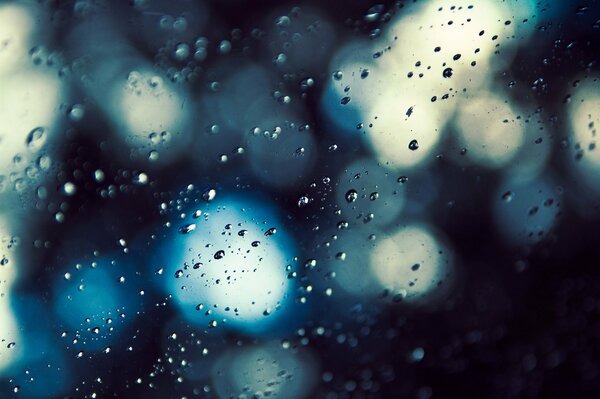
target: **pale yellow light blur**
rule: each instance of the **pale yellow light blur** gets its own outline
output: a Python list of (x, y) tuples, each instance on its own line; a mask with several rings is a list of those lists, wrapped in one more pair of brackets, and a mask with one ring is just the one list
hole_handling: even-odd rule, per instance
[(600, 150), (595, 148), (597, 140), (596, 135), (600, 127), (600, 78), (588, 78), (580, 84), (573, 95), (569, 107), (569, 120), (571, 128), (571, 138), (574, 145), (578, 144), (584, 152), (584, 154), (580, 161), (580, 168), (592, 171), (596, 171), (600, 170)]
[(14, 251), (14, 247), (9, 249), (13, 235), (11, 231), (8, 218), (4, 215), (0, 215), (0, 338), (2, 341), (0, 344), (0, 376), (17, 359), (19, 354), (23, 349), (23, 343), (19, 338), (19, 332), (17, 322), (11, 306), (11, 288), (17, 277), (17, 260)]
[(36, 146), (27, 146), (27, 138), (30, 132), (39, 127), (43, 129), (43, 136), (39, 140), (48, 143), (56, 134), (56, 127), (60, 114), (59, 108), (63, 98), (63, 92), (62, 81), (52, 72), (44, 72), (31, 69), (25, 69), (21, 72), (0, 76), (0, 127), (0, 174), (4, 174), (10, 171), (15, 155), (21, 155), (24, 166), (40, 149)]
[(434, 296), (439, 284), (443, 282), (447, 284), (450, 271), (452, 257), (445, 245), (438, 240), (430, 228), (425, 225), (414, 224), (402, 227), (393, 234), (378, 241), (370, 256), (370, 267), (382, 290), (389, 290), (393, 296), (400, 295), (408, 301)]
[[(187, 105), (184, 98), (167, 82), (148, 69), (141, 69), (137, 71), (131, 71), (126, 79), (115, 82), (112, 99), (117, 107), (110, 108), (113, 119), (120, 127), (119, 131), (125, 140), (134, 146), (150, 144), (149, 134), (154, 133), (159, 134), (164, 131), (169, 132), (172, 139), (183, 128), (188, 112)], [(179, 140), (173, 140), (173, 145)]]
[[(438, 1), (415, 5), (398, 19), (382, 40), (378, 40), (372, 47), (372, 53), (381, 52), (381, 56), (374, 61), (378, 72), (370, 82), (380, 93), (358, 101), (367, 104), (364, 122), (369, 141), (379, 161), (392, 169), (405, 169), (423, 165), (432, 160), (441, 140), (444, 128), (456, 110), (458, 99), (487, 85), (490, 78), (490, 74), (511, 60), (507, 53), (497, 57), (494, 53), (497, 44), (514, 34), (514, 24), (505, 25), (503, 20), (512, 19), (512, 11), (506, 6), (489, 0), (476, 3), (472, 9), (467, 9), (467, 5), (450, 10), (451, 4), (444, 1)], [(409, 142), (417, 140), (418, 149), (409, 149)], [(493, 35), (499, 35), (498, 40), (492, 40)], [(448, 68), (452, 69), (448, 74), (443, 72)]]
[(517, 154), (524, 140), (524, 123), (519, 114), (501, 98), (490, 93), (483, 93), (474, 97), (463, 100), (457, 113), (456, 126), (460, 145), (468, 150), (468, 159), (487, 167), (496, 168), (504, 166)]
[(20, 4), (8, 4), (0, 5), (0, 76), (7, 73), (13, 72), (23, 65), (28, 61), (28, 52), (32, 45), (32, 39), (39, 26), (35, 20), (34, 9)]

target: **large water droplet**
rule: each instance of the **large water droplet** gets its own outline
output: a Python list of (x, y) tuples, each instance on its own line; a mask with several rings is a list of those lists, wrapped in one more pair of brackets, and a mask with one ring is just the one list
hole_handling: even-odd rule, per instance
[(346, 201), (349, 203), (355, 202), (358, 198), (358, 194), (356, 190), (352, 189), (351, 189), (347, 191), (345, 195)]
[(47, 136), (45, 128), (41, 127), (36, 127), (27, 135), (26, 142), (27, 147), (32, 151), (36, 151), (43, 147), (46, 141)]

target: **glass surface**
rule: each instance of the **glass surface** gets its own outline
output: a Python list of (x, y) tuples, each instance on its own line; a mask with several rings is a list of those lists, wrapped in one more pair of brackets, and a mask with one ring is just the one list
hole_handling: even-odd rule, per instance
[(431, 1), (103, 0), (0, 1), (0, 398), (148, 398), (285, 398), (600, 398), (600, 151), (595, 147), (600, 119), (600, 2), (513, 0)]

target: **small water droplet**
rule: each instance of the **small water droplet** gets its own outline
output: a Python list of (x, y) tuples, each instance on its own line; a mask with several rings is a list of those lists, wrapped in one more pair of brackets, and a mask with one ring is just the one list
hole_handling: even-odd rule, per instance
[(71, 122), (78, 122), (82, 120), (85, 115), (85, 110), (83, 106), (79, 104), (74, 104), (70, 109), (68, 112), (68, 117)]
[(416, 139), (412, 139), (414, 140), (411, 140), (408, 146), (408, 148), (412, 151), (414, 151), (418, 149), (419, 147), (418, 141)]
[(179, 232), (182, 234), (187, 234), (195, 230), (197, 226), (196, 225), (195, 223), (190, 223), (179, 228)]
[(297, 204), (299, 208), (301, 208), (306, 206), (310, 203), (310, 199), (306, 196), (301, 196), (298, 200)]
[(507, 202), (507, 203), (512, 201), (513, 197), (513, 193), (510, 191), (506, 191), (501, 197), (503, 201)]
[(268, 229), (264, 234), (264, 235), (268, 237), (269, 236), (276, 234), (277, 230), (275, 227), (272, 227)]
[(66, 182), (63, 186), (63, 190), (66, 195), (71, 196), (75, 194), (77, 190), (76, 185), (71, 182)]
[(358, 194), (356, 190), (352, 189), (351, 189), (346, 192), (345, 197), (346, 201), (349, 203), (355, 202), (358, 198)]
[(216, 196), (216, 190), (214, 189), (208, 189), (203, 193), (202, 197), (205, 201), (209, 202), (213, 200)]
[(218, 260), (223, 258), (225, 256), (225, 252), (222, 250), (217, 251), (214, 255), (214, 259)]
[(26, 139), (26, 144), (29, 149), (33, 151), (37, 151), (45, 144), (47, 136), (45, 128), (41, 127), (36, 127), (29, 133)]
[(184, 273), (183, 270), (179, 269), (175, 272), (174, 277), (176, 278), (180, 278), (183, 274)]

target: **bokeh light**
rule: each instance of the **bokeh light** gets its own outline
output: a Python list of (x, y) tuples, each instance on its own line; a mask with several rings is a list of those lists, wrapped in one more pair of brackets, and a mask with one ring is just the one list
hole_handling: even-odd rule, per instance
[(551, 232), (552, 227), (556, 224), (560, 210), (563, 205), (562, 190), (552, 177), (543, 175), (531, 180), (527, 180), (516, 178), (508, 178), (500, 184), (493, 200), (493, 206), (494, 218), (499, 231), (506, 241), (514, 245), (536, 243), (547, 237)]
[(288, 279), (286, 267), (294, 255), (294, 245), (290, 236), (286, 233), (279, 217), (268, 203), (256, 199), (225, 196), (219, 193), (217, 198), (191, 212), (201, 211), (201, 216), (180, 222), (176, 236), (169, 240), (162, 250), (161, 258), (165, 263), (165, 287), (174, 297), (184, 316), (193, 323), (207, 328), (220, 326), (229, 327), (252, 333), (263, 332), (281, 321), (290, 303), (289, 293), (292, 288), (292, 281)]
[(370, 254), (370, 268), (380, 285), (382, 290), (388, 290), (393, 299), (408, 301), (430, 300), (443, 292), (440, 286), (450, 284), (453, 265), (453, 256), (451, 250), (429, 226), (416, 224), (401, 226), (396, 232), (379, 240)]
[(231, 350), (225, 353), (213, 367), (213, 381), (218, 397), (223, 399), (233, 397), (275, 397), (289, 399), (298, 399), (306, 397), (306, 392), (310, 392), (316, 382), (317, 364), (310, 352), (304, 349), (284, 349), (279, 342), (269, 342), (264, 344)]
[(459, 134), (460, 147), (467, 149), (469, 159), (481, 165), (493, 168), (502, 167), (511, 161), (518, 152), (524, 142), (524, 122), (520, 113), (515, 110), (499, 97), (490, 93), (472, 97), (461, 102), (456, 119), (456, 129)]
[(73, 346), (83, 351), (109, 351), (116, 338), (122, 334), (127, 325), (133, 323), (139, 311), (143, 291), (136, 290), (136, 282), (133, 271), (134, 267), (126, 260), (114, 260), (107, 258), (94, 260), (88, 264), (76, 263), (71, 268), (63, 268), (63, 274), (59, 276), (55, 284), (53, 310), (57, 320), (61, 321), (69, 336), (77, 336), (77, 344)]

